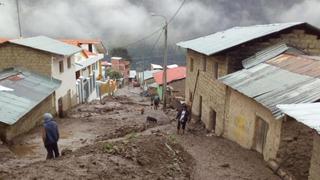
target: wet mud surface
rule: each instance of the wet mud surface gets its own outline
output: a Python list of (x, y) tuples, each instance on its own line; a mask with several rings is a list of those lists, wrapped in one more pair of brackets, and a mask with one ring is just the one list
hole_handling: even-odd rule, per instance
[[(275, 180), (279, 179), (266, 166), (259, 154), (249, 150), (245, 150), (236, 144), (221, 138), (207, 135), (201, 125), (195, 124), (188, 124), (189, 129), (185, 135), (176, 135), (175, 110), (169, 110), (165, 113), (160, 110), (152, 110), (149, 105), (149, 100), (139, 96), (139, 89), (130, 89), (124, 88), (117, 92), (116, 97), (106, 97), (102, 102), (98, 101), (77, 106), (68, 113), (68, 117), (61, 119), (57, 119), (61, 134), (59, 146), (64, 155), (54, 160), (45, 160), (46, 152), (40, 136), (40, 128), (36, 128), (29, 133), (14, 140), (13, 145), (8, 147), (4, 145), (0, 145), (0, 179), (188, 179), (201, 180), (248, 179)], [(146, 122), (147, 115), (158, 119), (157, 123)]]

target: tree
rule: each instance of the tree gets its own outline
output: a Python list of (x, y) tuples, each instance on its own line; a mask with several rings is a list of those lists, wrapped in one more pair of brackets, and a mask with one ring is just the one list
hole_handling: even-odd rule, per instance
[(110, 79), (118, 79), (122, 78), (122, 76), (120, 72), (112, 70), (113, 69), (108, 69), (107, 72), (107, 77), (108, 75)]
[(110, 53), (111, 56), (114, 57), (121, 57), (129, 61), (131, 61), (131, 56), (129, 54), (128, 49), (120, 47), (116, 48), (113, 48)]

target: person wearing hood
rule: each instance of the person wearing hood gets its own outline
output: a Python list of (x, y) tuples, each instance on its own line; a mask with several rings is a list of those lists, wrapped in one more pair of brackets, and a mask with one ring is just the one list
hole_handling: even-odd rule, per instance
[(53, 116), (49, 113), (45, 113), (43, 116), (44, 120), (42, 132), (42, 137), (44, 145), (47, 151), (47, 155), (46, 159), (51, 159), (59, 157), (59, 151), (57, 141), (58, 143), (59, 137), (59, 132), (57, 123), (53, 120)]

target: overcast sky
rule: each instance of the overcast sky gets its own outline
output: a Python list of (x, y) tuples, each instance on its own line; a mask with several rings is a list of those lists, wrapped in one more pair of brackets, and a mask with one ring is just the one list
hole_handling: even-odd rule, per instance
[[(142, 37), (147, 34), (156, 30), (163, 24), (163, 19), (150, 16), (151, 12), (158, 13), (170, 18), (181, 4), (182, 0), (20, 0), (21, 17), (23, 34), (25, 36), (45, 35), (55, 38), (97, 38), (101, 39), (109, 46), (122, 46)], [(318, 9), (320, 6), (320, 0), (224, 0), (187, 0), (181, 11), (170, 25), (169, 34), (171, 45), (179, 41), (186, 40), (208, 34), (234, 26), (281, 22), (296, 21), (306, 21), (316, 25), (320, 26), (320, 12)], [(14, 0), (0, 0), (4, 5), (0, 5), (0, 37), (8, 37), (12, 38), (18, 35), (16, 6)], [(158, 35), (149, 39), (147, 43), (152, 45)]]

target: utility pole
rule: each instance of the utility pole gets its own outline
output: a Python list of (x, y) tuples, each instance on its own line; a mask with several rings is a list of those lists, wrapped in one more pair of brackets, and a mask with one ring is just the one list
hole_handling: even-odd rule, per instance
[(17, 15), (18, 21), (19, 35), (20, 39), (22, 36), (21, 21), (20, 20), (20, 13), (19, 0), (16, 0)]
[(167, 44), (168, 38), (168, 23), (166, 19), (165, 24), (164, 30), (165, 36), (164, 48), (164, 52), (163, 69), (164, 67), (163, 76), (163, 110), (166, 110), (167, 100), (167, 64), (168, 56), (167, 58), (168, 50), (168, 42)]
[(163, 67), (163, 86), (162, 90), (163, 92), (162, 96), (163, 102), (163, 109), (165, 112), (167, 105), (167, 63), (168, 57), (167, 59), (168, 49), (168, 43), (167, 45), (168, 37), (168, 22), (166, 17), (162, 15), (153, 14), (152, 12), (151, 16), (157, 16), (163, 18), (165, 21), (164, 31), (165, 35), (164, 50)]

